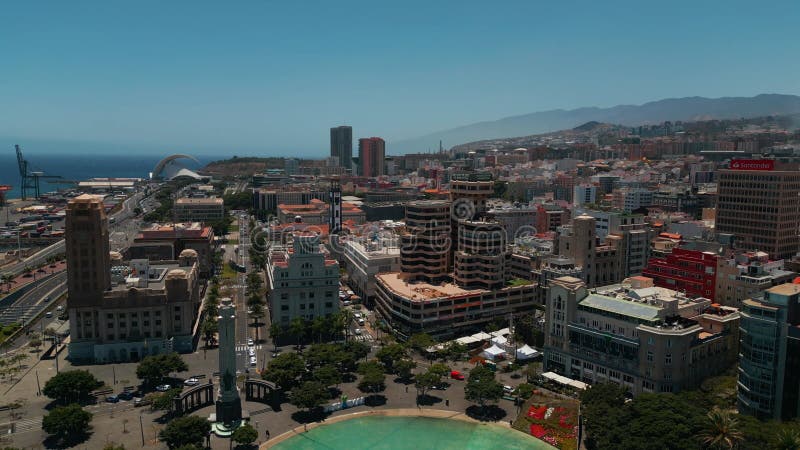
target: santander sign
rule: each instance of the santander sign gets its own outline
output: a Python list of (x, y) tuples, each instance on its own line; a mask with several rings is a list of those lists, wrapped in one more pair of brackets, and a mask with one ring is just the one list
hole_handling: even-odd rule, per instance
[(731, 161), (729, 166), (731, 170), (748, 170), (769, 171), (774, 170), (774, 160), (765, 159), (763, 160), (735, 159)]

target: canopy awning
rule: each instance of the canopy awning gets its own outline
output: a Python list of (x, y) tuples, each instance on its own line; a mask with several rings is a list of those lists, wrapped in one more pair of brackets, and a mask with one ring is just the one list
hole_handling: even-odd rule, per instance
[(492, 338), (493, 337), (489, 334), (484, 332), (481, 332), (474, 334), (470, 337), (472, 337), (478, 340), (488, 340)]
[(481, 340), (475, 338), (472, 336), (467, 336), (456, 339), (456, 342), (463, 345), (467, 345), (475, 343), (480, 341)]

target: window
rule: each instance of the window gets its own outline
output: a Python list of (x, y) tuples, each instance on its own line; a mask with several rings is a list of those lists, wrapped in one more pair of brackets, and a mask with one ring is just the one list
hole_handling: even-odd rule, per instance
[(281, 311), (288, 311), (289, 309), (289, 305), (281, 305)]
[(289, 299), (288, 298), (288, 293), (281, 293), (280, 298), (280, 299), (285, 300)]
[(653, 358), (654, 356), (652, 351), (648, 351), (646, 357), (647, 361), (649, 362), (653, 362)]
[(156, 326), (160, 326), (162, 322), (160, 319), (156, 319), (158, 320), (155, 320), (155, 324)]
[(325, 293), (325, 297), (328, 298), (334, 297), (333, 296), (333, 292), (331, 291), (326, 291)]
[(143, 326), (147, 327), (147, 326), (151, 325), (150, 324), (149, 320), (144, 320), (143, 322)]
[(108, 322), (107, 324), (107, 328), (112, 329), (114, 328), (114, 323), (112, 322)]
[(301, 303), (300, 306), (300, 310), (304, 310), (306, 309), (306, 305), (303, 303)]
[(654, 337), (650, 336), (649, 338), (648, 336), (648, 345), (653, 345), (655, 344), (655, 340)]
[(326, 308), (332, 308), (333, 306), (332, 302), (326, 302), (325, 305)]
[(665, 365), (671, 365), (672, 363), (672, 358), (671, 354), (666, 354), (665, 357)]

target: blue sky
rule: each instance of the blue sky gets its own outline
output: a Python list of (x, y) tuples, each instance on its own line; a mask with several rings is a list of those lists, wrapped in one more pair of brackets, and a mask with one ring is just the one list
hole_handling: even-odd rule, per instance
[(800, 94), (800, 49), (796, 21), (800, 14), (800, 2), (690, 1), (657, 2), (633, 1), (380, 1), (92, 1), (4, 2), (0, 30), (0, 136), (120, 143), (205, 153), (325, 155), (329, 126), (352, 124), (355, 136), (383, 136), (390, 142), (479, 121), (549, 109), (639, 103), (663, 98), (690, 96), (748, 96), (766, 92)]

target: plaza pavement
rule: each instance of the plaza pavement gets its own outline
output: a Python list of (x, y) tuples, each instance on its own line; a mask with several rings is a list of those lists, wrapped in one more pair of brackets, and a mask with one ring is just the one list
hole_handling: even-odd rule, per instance
[[(54, 360), (38, 360), (35, 354), (31, 354), (25, 363), (27, 367), (13, 385), (7, 380), (0, 385), (0, 406), (23, 398), (23, 406), (17, 410), (20, 418), (12, 419), (9, 411), (0, 411), (0, 432), (6, 433), (10, 422), (15, 422), (16, 432), (3, 435), (0, 444), (32, 449), (44, 448), (45, 433), (41, 429), (41, 419), (50, 400), (37, 394), (37, 375), (41, 387), (56, 373)], [(138, 448), (159, 449), (166, 448), (165, 444), (156, 442), (155, 438), (164, 425), (159, 419), (163, 413), (150, 411), (148, 407), (133, 407), (132, 402), (106, 403), (100, 397), (97, 403), (85, 408), (94, 414), (90, 438), (75, 448), (88, 449), (99, 449), (109, 442), (122, 444), (129, 449)], [(267, 404), (243, 401), (243, 407), (251, 413), (251, 422), (259, 431), (259, 443), (264, 443), (267, 429), (274, 438), (303, 424), (291, 417), (298, 409), (287, 403), (282, 404), (280, 412), (272, 411)], [(73, 366), (64, 359), (66, 351), (62, 351), (59, 357), (59, 370), (68, 370), (75, 368), (87, 370), (118, 393), (126, 386), (136, 386), (135, 363)], [(377, 406), (360, 406), (333, 413), (329, 418), (373, 410), (416, 409), (416, 390), (413, 384), (406, 385), (395, 381), (391, 375), (386, 377), (386, 391), (379, 393), (387, 398), (385, 404)], [(452, 385), (444, 391), (432, 391), (429, 395), (440, 398), (434, 404), (418, 407), (424, 410), (442, 410), (463, 413), (473, 404), (464, 399), (464, 381), (448, 380)], [(206, 353), (201, 349), (197, 352), (183, 356), (189, 366), (189, 371), (177, 375), (181, 378), (197, 375), (211, 376), (217, 369), (217, 349), (212, 349)], [(516, 417), (517, 409), (509, 400), (500, 400), (497, 405), (505, 416), (498, 421), (506, 423)], [(357, 381), (340, 385), (341, 392), (351, 399), (368, 395), (360, 392), (356, 387)], [(229, 440), (211, 437), (212, 449), (226, 449), (230, 446)], [(497, 379), (503, 384), (516, 385), (522, 381), (510, 379), (510, 374), (497, 373)], [(191, 413), (206, 418), (215, 409), (212, 405)], [(468, 371), (470, 367), (466, 362), (450, 363), (453, 370)], [(258, 353), (269, 357), (271, 345), (263, 344), (264, 349)], [(418, 361), (418, 370), (422, 370), (428, 362)], [(288, 347), (282, 351), (293, 351)]]

